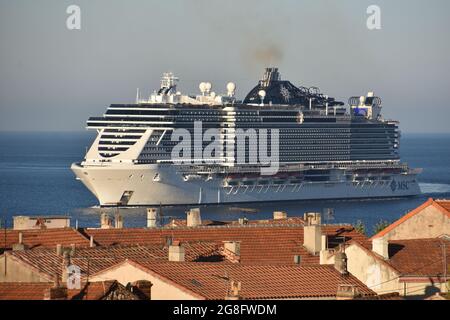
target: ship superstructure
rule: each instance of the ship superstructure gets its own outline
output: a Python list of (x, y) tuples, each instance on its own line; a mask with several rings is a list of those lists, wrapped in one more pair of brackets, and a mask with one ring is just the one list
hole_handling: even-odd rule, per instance
[[(138, 90), (135, 103), (110, 105), (103, 116), (88, 118), (87, 127), (98, 131), (98, 135), (81, 163), (72, 164), (72, 169), (76, 175), (97, 198), (102, 206), (126, 206), (170, 204), (226, 203), (318, 199), (337, 199), (410, 196), (421, 193), (417, 181), (418, 170), (413, 170), (400, 161), (399, 150), (400, 132), (396, 121), (384, 120), (381, 114), (381, 99), (370, 92), (365, 96), (351, 97), (347, 105), (323, 94), (316, 87), (306, 88), (281, 79), (277, 68), (267, 68), (262, 79), (241, 102), (235, 98), (236, 84), (229, 82), (224, 95), (216, 94), (208, 82), (200, 83), (198, 96), (184, 95), (177, 90), (178, 79), (171, 73), (164, 74), (158, 91), (143, 100)], [(251, 142), (239, 145), (238, 131), (277, 131), (277, 170), (269, 175), (261, 173), (262, 163), (238, 162), (238, 154), (245, 155), (244, 159), (258, 158)], [(173, 134), (181, 129), (194, 136), (203, 135), (211, 129), (219, 131), (218, 140), (222, 147), (214, 156), (214, 160), (205, 158), (202, 151), (210, 142), (205, 140), (199, 145), (194, 143), (187, 161), (178, 161), (172, 152), (179, 141), (173, 138)], [(269, 147), (275, 142), (268, 139)]]

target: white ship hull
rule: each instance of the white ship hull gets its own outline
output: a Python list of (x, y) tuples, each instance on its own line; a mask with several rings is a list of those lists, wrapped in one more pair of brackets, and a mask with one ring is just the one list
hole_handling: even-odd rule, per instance
[[(335, 199), (375, 198), (392, 197), (404, 197), (417, 195), (421, 193), (415, 174), (393, 174), (388, 181), (362, 181), (358, 182), (346, 181), (324, 182), (304, 182), (299, 184), (223, 186), (223, 178), (213, 178), (209, 180), (201, 179), (185, 180), (181, 174), (169, 166), (126, 164), (108, 166), (92, 165), (85, 166), (78, 164), (73, 164), (72, 169), (76, 175), (98, 199), (101, 206), (126, 205), (131, 206), (178, 205), (209, 204), (276, 201)], [(125, 192), (129, 195), (124, 204), (123, 200)]]

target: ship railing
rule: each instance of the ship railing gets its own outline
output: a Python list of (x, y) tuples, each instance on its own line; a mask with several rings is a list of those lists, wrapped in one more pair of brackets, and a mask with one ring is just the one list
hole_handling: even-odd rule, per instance
[[(284, 172), (293, 172), (309, 170), (313, 169), (318, 170), (346, 170), (369, 169), (399, 169), (406, 172), (410, 170), (407, 164), (400, 164), (386, 163), (382, 164), (366, 163), (364, 164), (346, 164), (314, 165), (306, 165), (300, 164), (281, 167), (279, 171)], [(204, 175), (218, 173), (257, 173), (261, 173), (261, 167), (253, 166), (227, 167), (222, 166), (208, 167), (198, 165), (196, 166), (178, 166), (179, 171), (186, 172), (194, 172), (198, 174)]]

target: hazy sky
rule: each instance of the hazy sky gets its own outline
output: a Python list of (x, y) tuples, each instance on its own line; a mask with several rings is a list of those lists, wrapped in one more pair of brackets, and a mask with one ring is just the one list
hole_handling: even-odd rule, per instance
[[(346, 102), (349, 96), (361, 95), (372, 89), (383, 99), (384, 117), (400, 120), (403, 132), (450, 132), (450, 0), (413, 1), (409, 0), (303, 0), (244, 1), (240, 0), (164, 0), (159, 1), (87, 0), (68, 1), (58, 0), (0, 0), (0, 130), (83, 131), (87, 117), (101, 115), (110, 103), (133, 102), (137, 86), (146, 95), (158, 87), (162, 71), (172, 71), (181, 78), (179, 87), (183, 92), (198, 93), (198, 82), (211, 81), (216, 92), (224, 92), (227, 81), (237, 82), (237, 94), (241, 99), (256, 84), (267, 64), (279, 66), (282, 77), (298, 85), (317, 86), (324, 92)], [(380, 5), (382, 30), (371, 31), (366, 28), (366, 8), (372, 4)], [(66, 25), (66, 9), (71, 3), (81, 7), (81, 30), (67, 30)]]

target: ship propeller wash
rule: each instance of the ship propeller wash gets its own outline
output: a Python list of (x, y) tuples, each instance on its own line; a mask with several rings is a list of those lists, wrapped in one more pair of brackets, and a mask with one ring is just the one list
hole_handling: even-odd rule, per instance
[[(86, 128), (95, 130), (99, 133), (82, 162), (73, 164), (72, 169), (78, 178), (98, 199), (101, 206), (130, 206), (149, 205), (206, 204), (296, 200), (400, 197), (417, 195), (421, 193), (417, 180), (419, 169), (412, 169), (400, 161), (399, 150), (400, 133), (397, 122), (383, 119), (381, 112), (381, 99), (370, 92), (366, 96), (350, 97), (347, 105), (323, 94), (316, 87), (306, 88), (281, 79), (277, 68), (267, 68), (263, 77), (241, 102), (235, 97), (236, 85), (228, 82), (223, 95), (214, 93), (210, 82), (200, 82), (198, 95), (185, 95), (176, 90), (178, 79), (171, 73), (165, 73), (161, 81), (161, 88), (143, 100), (138, 90), (134, 104), (111, 104), (103, 116), (89, 118)], [(194, 146), (186, 158), (174, 158), (175, 148), (179, 148), (180, 131), (193, 137), (206, 136), (212, 130), (216, 131), (215, 139), (185, 144)], [(261, 162), (261, 142), (265, 142), (266, 156), (277, 163), (274, 171), (262, 172), (269, 164)], [(216, 144), (213, 162), (202, 153), (213, 140)], [(240, 139), (242, 133), (247, 136)]]

